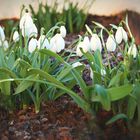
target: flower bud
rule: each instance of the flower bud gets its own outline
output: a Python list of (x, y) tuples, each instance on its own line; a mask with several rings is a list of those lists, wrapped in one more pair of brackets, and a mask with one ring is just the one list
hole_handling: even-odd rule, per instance
[(16, 42), (19, 40), (19, 35), (18, 31), (15, 31), (13, 35), (13, 41)]
[(57, 34), (51, 38), (50, 43), (50, 50), (54, 52), (58, 53), (65, 48), (65, 42), (61, 35), (62, 34)]
[(60, 33), (63, 38), (66, 37), (66, 30), (65, 26), (61, 26), (60, 29)]
[(91, 50), (96, 51), (97, 49), (101, 52), (102, 51), (102, 47), (100, 39), (97, 34), (93, 34), (91, 38), (90, 44), (91, 48)]
[(117, 43), (120, 44), (122, 41), (123, 39), (126, 43), (128, 39), (128, 37), (126, 31), (122, 28), (124, 27), (118, 27), (117, 32), (116, 30), (115, 38)]
[(135, 44), (133, 44), (133, 45), (129, 47), (128, 51), (128, 55), (132, 55), (134, 59), (135, 57), (136, 59), (137, 53), (137, 48)]
[(29, 41), (28, 50), (30, 53), (34, 52), (37, 47), (37, 45), (38, 41), (34, 38), (33, 38)]
[(107, 40), (106, 45), (107, 50), (111, 52), (115, 51), (116, 47), (116, 44), (113, 34), (111, 36), (110, 34)]

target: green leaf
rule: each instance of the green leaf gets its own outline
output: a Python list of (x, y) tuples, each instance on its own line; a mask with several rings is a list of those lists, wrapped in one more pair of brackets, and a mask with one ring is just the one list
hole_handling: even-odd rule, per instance
[[(10, 95), (11, 83), (12, 82), (4, 82), (0, 84), (0, 88), (3, 94), (10, 96), (8, 95)], [(8, 75), (4, 73), (0, 73), (0, 80), (7, 79), (10, 77)]]
[(106, 90), (103, 86), (97, 85), (95, 85), (95, 92), (99, 95), (97, 95), (99, 99), (99, 100), (101, 103), (104, 109), (108, 111), (111, 109), (111, 104), (110, 97)]
[(128, 99), (127, 111), (127, 115), (129, 119), (133, 119), (135, 114), (137, 105), (136, 100), (132, 97), (130, 95), (129, 101)]
[(63, 59), (62, 57), (55, 53), (49, 50), (45, 49), (41, 49), (39, 52), (47, 55), (55, 58), (61, 62), (61, 63), (66, 64), (66, 63)]
[(86, 99), (88, 99), (89, 96), (87, 92), (87, 88), (86, 84), (82, 78), (82, 76), (78, 73), (76, 69), (72, 69), (71, 71), (73, 75), (80, 87)]
[(117, 73), (111, 80), (108, 87), (115, 86), (117, 86), (119, 84), (121, 77), (123, 73), (121, 72), (119, 73)]
[(16, 89), (15, 93), (13, 93), (15, 94), (13, 95), (18, 94), (26, 90), (33, 85), (33, 82), (31, 81), (27, 81), (32, 79), (36, 80), (38, 78), (36, 77), (38, 76), (32, 75), (31, 75), (26, 78), (22, 80), (24, 81), (21, 81), (21, 82)]
[(58, 85), (63, 86), (63, 84), (54, 77), (49, 74), (46, 72), (42, 70), (33, 68), (29, 68), (31, 69), (28, 69), (28, 72), (32, 74), (40, 75), (41, 77), (46, 78), (44, 79), (50, 82), (54, 83)]
[(111, 101), (114, 101), (119, 100), (129, 95), (131, 92), (133, 88), (134, 87), (130, 84), (122, 86), (118, 87), (115, 87), (107, 89), (107, 91), (110, 96)]
[(122, 119), (126, 121), (128, 121), (128, 117), (124, 114), (118, 114), (116, 115), (110, 119), (110, 120), (106, 122), (106, 125), (112, 124), (113, 123), (120, 119)]
[(88, 112), (93, 113), (93, 112), (90, 107), (89, 103), (84, 100), (74, 92), (68, 88), (64, 86), (58, 85), (55, 83), (47, 82), (43, 80), (37, 80), (28, 78), (30, 79), (25, 78), (27, 79), (23, 78), (12, 79), (14, 78), (10, 79), (12, 78), (8, 79), (6, 79), (0, 80), (0, 83), (12, 81), (12, 82), (15, 81), (23, 81), (34, 82), (50, 85), (58, 88), (64, 91), (70, 96), (73, 98), (73, 99), (78, 105), (80, 107), (84, 110)]

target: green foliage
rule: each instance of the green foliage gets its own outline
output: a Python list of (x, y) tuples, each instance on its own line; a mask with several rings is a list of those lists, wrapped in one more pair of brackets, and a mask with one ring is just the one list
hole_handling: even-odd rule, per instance
[[(39, 3), (39, 8), (37, 12), (36, 12), (32, 6), (32, 5), (29, 6), (34, 19), (36, 19), (36, 21), (38, 29), (40, 29), (43, 27), (44, 27), (46, 31), (50, 31), (48, 30), (55, 25), (55, 23), (59, 22), (63, 22), (67, 28), (68, 33), (79, 32), (83, 29), (85, 23), (87, 18), (88, 11), (92, 5), (93, 1), (89, 0), (87, 0), (81, 8), (79, 8), (79, 4), (77, 1), (76, 4), (71, 3), (69, 0), (65, 1), (60, 4), (57, 3), (57, 0), (55, 0), (52, 5), (49, 6), (47, 3), (44, 5), (41, 3)], [(62, 9), (60, 9), (61, 5), (63, 5)], [(66, 6), (67, 3), (67, 8), (65, 8)]]

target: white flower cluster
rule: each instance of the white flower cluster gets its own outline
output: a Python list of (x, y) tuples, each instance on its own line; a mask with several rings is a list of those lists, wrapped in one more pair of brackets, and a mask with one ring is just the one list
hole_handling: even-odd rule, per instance
[[(89, 51), (96, 51), (98, 49), (101, 53), (102, 49), (102, 45), (100, 37), (95, 33), (93, 33), (91, 37), (91, 38), (90, 40), (87, 36), (85, 37), (84, 37), (83, 41), (80, 41), (77, 46), (76, 52), (77, 56), (80, 56), (80, 58), (83, 54), (80, 49), (81, 47), (85, 53)], [(121, 44), (123, 40), (126, 43), (128, 41), (128, 37), (126, 31), (122, 28), (124, 27), (118, 27), (115, 35), (115, 38), (113, 34), (109, 34), (109, 35), (105, 44), (106, 46), (107, 51), (110, 52), (114, 52), (116, 49), (117, 45)], [(128, 51), (128, 55), (132, 55), (135, 59), (137, 53), (137, 49), (135, 44), (134, 44), (130, 46)]]
[[(51, 38), (49, 43), (49, 40), (48, 39), (45, 35), (41, 35), (38, 40), (35, 38), (33, 37), (37, 37), (38, 33), (37, 29), (29, 13), (25, 13), (21, 19), (20, 22), (20, 28), (22, 32), (23, 37), (28, 36), (26, 37), (31, 37), (30, 41), (29, 42), (28, 49), (30, 53), (34, 52), (36, 49), (36, 48), (40, 49), (44, 49), (45, 48), (50, 50), (56, 53), (58, 53), (65, 48), (65, 42), (63, 38), (66, 36), (66, 30), (64, 26), (61, 26), (60, 29), (60, 33), (58, 33)], [(17, 40), (15, 39), (18, 38), (18, 34), (19, 33), (15, 32), (13, 38), (13, 40)]]
[(9, 48), (8, 42), (5, 37), (4, 29), (0, 26), (0, 47), (2, 47), (3, 45), (4, 50), (7, 50), (8, 46)]

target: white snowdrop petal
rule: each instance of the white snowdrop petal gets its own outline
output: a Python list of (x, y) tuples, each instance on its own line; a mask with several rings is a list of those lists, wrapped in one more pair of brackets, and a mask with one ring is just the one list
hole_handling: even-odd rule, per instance
[(63, 38), (66, 37), (66, 30), (65, 26), (61, 26), (60, 29), (60, 33)]
[(28, 49), (31, 54), (34, 50), (35, 52), (35, 50), (37, 47), (37, 43), (38, 43), (36, 39), (32, 38), (29, 42)]
[(29, 37), (33, 36), (37, 37), (38, 31), (37, 32), (37, 28), (34, 23), (33, 25), (32, 23), (32, 25), (29, 36), (31, 36)]
[(18, 31), (15, 31), (13, 35), (13, 41), (16, 42), (19, 40), (19, 35)]
[(22, 33), (23, 37), (27, 36), (28, 37), (32, 37), (33, 36), (37, 37), (38, 32), (36, 27), (35, 24), (34, 24), (32, 19), (29, 13), (25, 13), (23, 17), (21, 18), (20, 23), (20, 28), (22, 31)]
[(119, 44), (122, 42), (123, 36), (122, 31), (122, 27), (118, 27), (118, 28), (115, 35), (116, 42)]
[(90, 44), (91, 50), (96, 51), (97, 49), (101, 52), (102, 51), (102, 47), (100, 39), (97, 34), (93, 34), (91, 38)]
[(6, 39), (3, 44), (4, 50), (7, 50), (9, 47), (8, 41)]
[(59, 34), (57, 34), (51, 38), (50, 43), (50, 50), (54, 51), (52, 52), (57, 52), (58, 53), (64, 49), (65, 47), (65, 42), (61, 35)]
[(44, 49), (45, 48), (50, 49), (50, 45), (48, 40), (45, 35), (41, 35), (39, 38), (38, 43), (38, 49)]
[(137, 48), (135, 44), (133, 44), (133, 45), (129, 47), (128, 51), (128, 55), (132, 55), (134, 59), (135, 57), (136, 59), (137, 53)]
[(4, 30), (0, 25), (0, 41), (4, 41), (5, 39), (5, 35)]
[(20, 23), (20, 29), (21, 29), (28, 25), (29, 23), (29, 25), (34, 23), (33, 22), (33, 21), (29, 13), (25, 13), (21, 18), (20, 21), (19, 25)]
[(106, 71), (103, 69), (101, 69), (101, 75), (104, 76), (106, 75)]
[(83, 42), (82, 47), (83, 45), (82, 49), (83, 47), (83, 50), (85, 53), (90, 50), (90, 42), (88, 37), (86, 36), (85, 35)]
[(83, 55), (83, 54), (80, 49), (81, 47), (80, 48), (81, 44), (79, 43), (76, 49), (76, 55), (80, 57)]
[(93, 72), (91, 68), (90, 69), (90, 78), (93, 79)]
[(116, 47), (116, 43), (113, 35), (109, 35), (108, 40), (107, 38), (106, 46), (107, 50), (112, 52), (115, 51)]
[(122, 28), (123, 39), (126, 43), (128, 41), (128, 37), (126, 31)]

